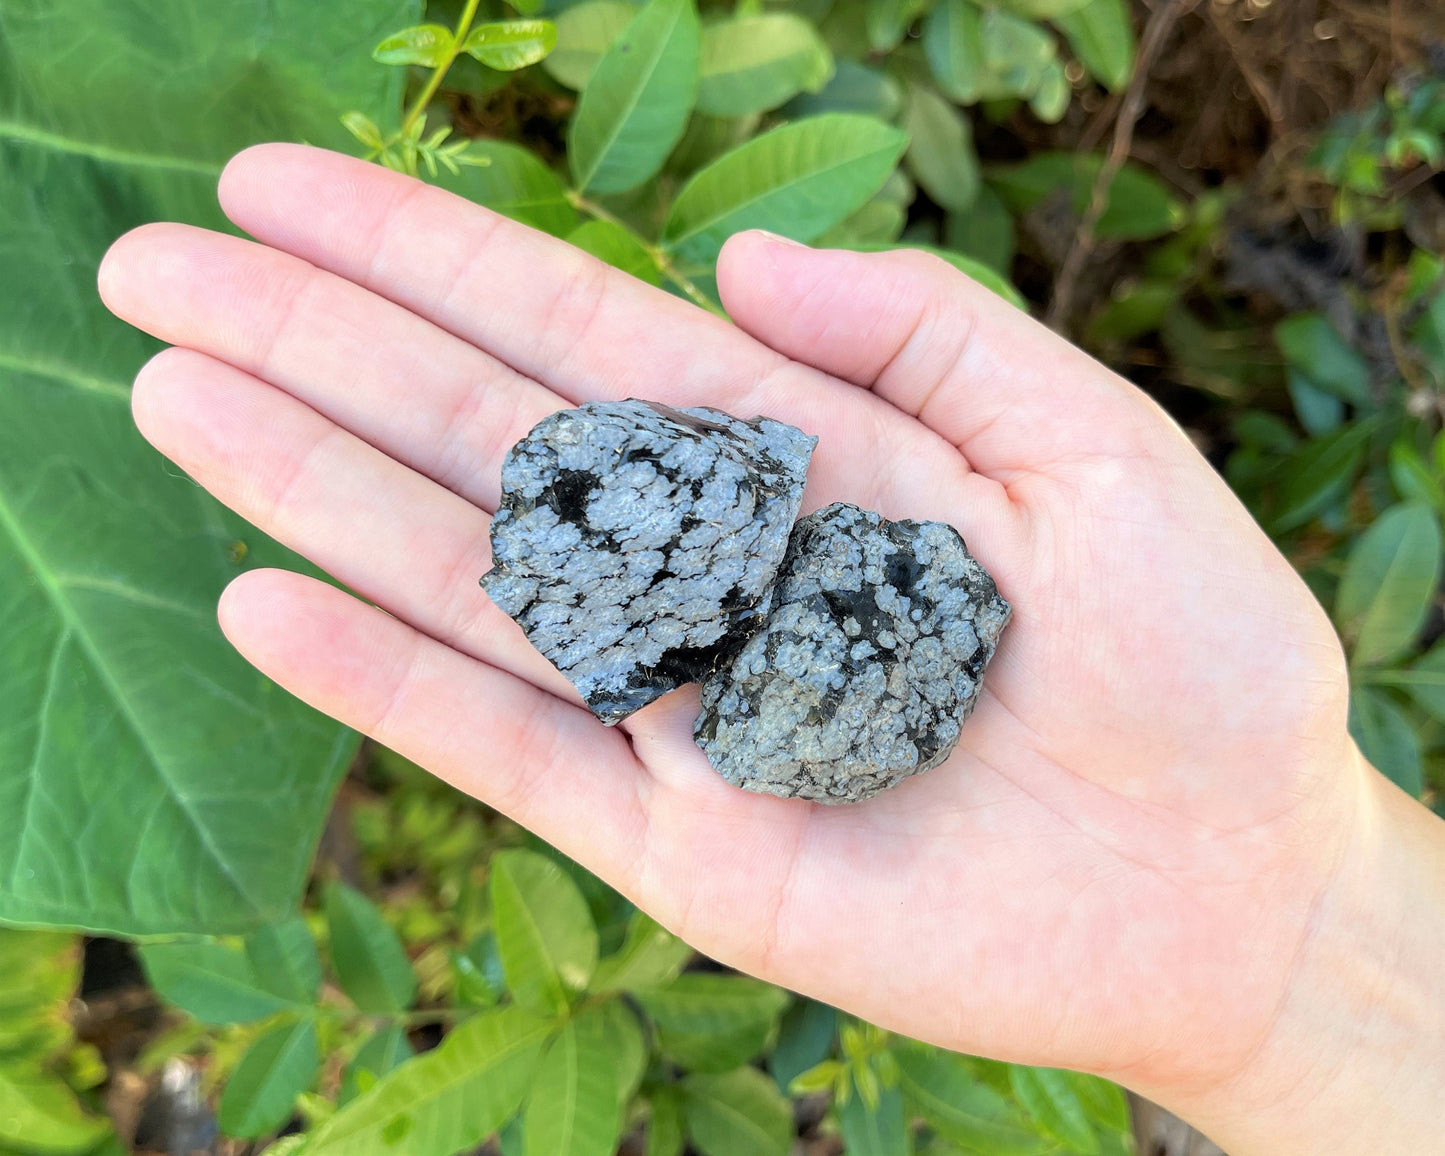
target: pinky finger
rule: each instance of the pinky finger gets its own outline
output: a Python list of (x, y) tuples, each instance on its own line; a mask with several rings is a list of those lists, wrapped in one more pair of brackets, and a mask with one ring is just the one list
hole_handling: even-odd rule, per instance
[(643, 801), (648, 778), (622, 732), (601, 729), (587, 712), (498, 669), (461, 654), (379, 610), (315, 579), (281, 570), (257, 570), (236, 578), (222, 596), (218, 612), (224, 634), (248, 661), (303, 701), (368, 735), (519, 822), (606, 879), (625, 888), (638, 860), (639, 842), (647, 828)]

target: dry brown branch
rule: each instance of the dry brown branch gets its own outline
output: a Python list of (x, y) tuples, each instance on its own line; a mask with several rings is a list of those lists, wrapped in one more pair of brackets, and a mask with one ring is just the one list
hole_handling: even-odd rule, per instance
[(1106, 207), (1112, 183), (1128, 157), (1135, 127), (1144, 110), (1144, 96), (1150, 69), (1178, 19), (1198, 5), (1199, 0), (1165, 0), (1149, 17), (1141, 37), (1135, 70), (1121, 103), (1110, 150), (1095, 179), (1087, 207), (1059, 273), (1046, 320), (1053, 327), (1060, 328), (1068, 316), (1078, 279), (1095, 245), (1095, 229)]

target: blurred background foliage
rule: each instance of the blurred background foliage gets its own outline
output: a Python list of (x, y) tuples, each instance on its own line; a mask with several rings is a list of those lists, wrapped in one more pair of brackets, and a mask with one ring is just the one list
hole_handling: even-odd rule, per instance
[(229, 154), (259, 139), (301, 139), (370, 156), (557, 235), (650, 282), (718, 311), (712, 264), (727, 235), (754, 226), (825, 246), (928, 249), (1064, 332), (1155, 395), (1223, 474), (1332, 612), (1351, 659), (1351, 728), (1370, 759), (1404, 789), (1445, 812), (1445, 641), (1439, 586), (1445, 486), (1445, 18), (1430, 0), (737, 0), (519, 0), (362, 0), (202, 6), (183, 0), (0, 0), (0, 922), (0, 1116), (2, 1156), (140, 1151), (438, 1156), (461, 1152), (746, 1156), (1163, 1152), (1170, 1134), (1103, 1080), (946, 1054), (700, 959), (606, 886), (496, 814), (290, 699), (234, 656), (213, 625), (215, 596), (248, 566), (305, 564), (214, 503), (138, 439), (126, 411), (129, 378), (156, 346), (107, 315), (92, 290), (98, 257), (121, 230), (154, 218), (224, 227), (214, 181)]

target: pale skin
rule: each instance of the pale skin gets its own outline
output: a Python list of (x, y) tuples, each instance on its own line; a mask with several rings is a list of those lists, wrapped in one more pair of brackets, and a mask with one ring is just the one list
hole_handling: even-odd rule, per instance
[[(710, 956), (898, 1031), (964, 1052), (1099, 1072), (1151, 1096), (1200, 1125), (1236, 1156), (1436, 1152), (1445, 1086), (1445, 825), (1370, 769), (1346, 734), (1347, 668), (1330, 622), (1295, 573), (1173, 422), (1144, 394), (945, 264), (925, 255), (816, 251), (753, 232), (732, 239), (721, 256), (718, 287), (735, 326), (523, 226), (380, 167), (302, 146), (268, 145), (238, 155), (220, 182), (223, 209), (255, 242), (178, 225), (149, 225), (118, 240), (100, 270), (101, 295), (118, 315), (174, 345), (140, 371), (132, 404), (141, 433), (222, 501), (332, 574), (360, 597), (293, 573), (259, 569), (234, 580), (220, 601), (220, 624), (237, 649), (276, 682), (539, 832)], [(947, 764), (867, 803), (834, 808), (743, 793), (720, 781), (691, 740), (697, 693), (685, 688), (606, 730), (480, 590), (503, 452), (549, 411), (590, 400), (634, 396), (780, 418), (819, 436), (804, 509), (836, 501), (957, 526), (1015, 608), (977, 710)]]

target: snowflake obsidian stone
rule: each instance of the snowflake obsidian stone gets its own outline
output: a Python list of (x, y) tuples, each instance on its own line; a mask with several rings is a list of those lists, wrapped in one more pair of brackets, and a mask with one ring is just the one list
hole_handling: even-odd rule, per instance
[(490, 527), (494, 567), (481, 580), (491, 600), (519, 623), (533, 645), (572, 681), (597, 718), (611, 725), (683, 683), (698, 681), (740, 647), (768, 609), (774, 580), (786, 550), (816, 439), (788, 425), (760, 417), (746, 422), (709, 408), (675, 409), (642, 400), (588, 404), (548, 416), (508, 453), (502, 468), (502, 504)]
[(862, 800), (942, 762), (950, 754), (979, 695), (983, 673), (1011, 612), (988, 573), (972, 558), (956, 529), (939, 522), (892, 521), (850, 505), (832, 504), (796, 524), (767, 618), (733, 660), (704, 681), (695, 737), (716, 770), (732, 784), (757, 792), (835, 802)]

